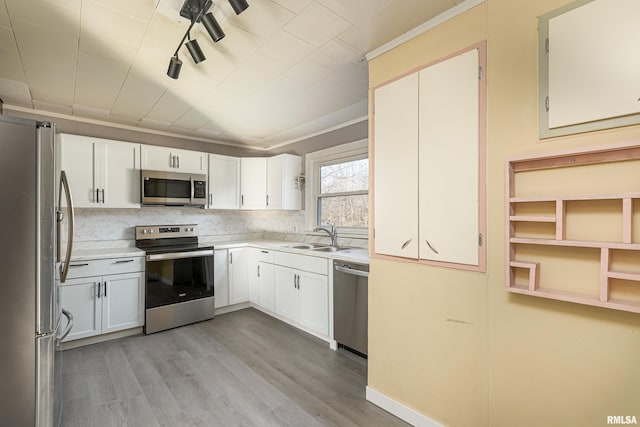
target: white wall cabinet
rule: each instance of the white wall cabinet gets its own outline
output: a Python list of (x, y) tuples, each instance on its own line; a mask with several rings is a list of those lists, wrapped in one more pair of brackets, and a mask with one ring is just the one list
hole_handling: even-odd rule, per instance
[(208, 186), (209, 192), (207, 209), (240, 209), (240, 158), (213, 154), (208, 154)]
[(374, 93), (374, 223), (374, 253), (447, 264), (456, 267), (484, 270), (482, 236), (483, 226), (480, 212), (483, 184), (480, 145), (480, 129), (481, 125), (480, 94), (484, 84), (480, 70), (480, 48), (473, 48), (378, 88)]
[(246, 248), (234, 248), (229, 250), (229, 302), (231, 305), (248, 301), (249, 299), (248, 261), (248, 252)]
[(85, 208), (103, 207), (108, 208), (140, 208), (140, 145), (131, 143), (67, 134), (59, 134), (59, 143), (60, 169), (66, 172), (73, 198), (76, 207)]
[(69, 277), (65, 283), (58, 285), (61, 305), (72, 313), (74, 317), (74, 323), (71, 331), (64, 341), (69, 341), (122, 330), (143, 326), (144, 322), (144, 260), (140, 257), (72, 262)]
[(229, 274), (228, 253), (228, 249), (220, 249), (218, 250), (214, 250), (214, 286), (215, 308), (221, 308), (229, 305)]
[(203, 174), (207, 174), (208, 164), (206, 153), (174, 148), (146, 145), (142, 145), (141, 150), (141, 168), (147, 170), (151, 170)]
[(266, 182), (267, 170), (267, 158), (241, 158), (241, 209), (266, 209), (267, 205), (267, 186)]
[(296, 178), (300, 175), (302, 164), (300, 156), (288, 154), (282, 154), (268, 158), (267, 163), (267, 209), (280, 210), (300, 210), (302, 193)]

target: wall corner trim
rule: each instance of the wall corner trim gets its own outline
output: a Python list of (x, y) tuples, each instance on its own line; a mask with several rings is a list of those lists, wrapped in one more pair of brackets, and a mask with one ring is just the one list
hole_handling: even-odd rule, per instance
[(365, 54), (366, 59), (370, 61), (376, 57), (381, 55), (435, 27), (471, 9), (472, 8), (485, 2), (485, 0), (466, 0), (452, 8), (447, 10), (439, 15), (412, 29), (396, 38)]
[(417, 427), (445, 427), (445, 426), (410, 408), (400, 403), (372, 388), (368, 386), (366, 388), (366, 399), (370, 402), (410, 424)]

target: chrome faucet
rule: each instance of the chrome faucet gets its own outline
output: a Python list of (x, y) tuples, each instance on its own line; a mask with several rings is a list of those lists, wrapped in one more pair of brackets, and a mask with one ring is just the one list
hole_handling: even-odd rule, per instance
[(331, 238), (331, 246), (337, 246), (337, 233), (336, 229), (334, 225), (330, 225), (328, 226), (320, 226), (316, 227), (313, 231), (316, 232), (321, 231), (325, 231)]

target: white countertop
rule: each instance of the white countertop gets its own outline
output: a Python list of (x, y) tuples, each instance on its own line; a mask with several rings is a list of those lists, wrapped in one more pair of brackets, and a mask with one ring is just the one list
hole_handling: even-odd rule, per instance
[(103, 259), (127, 257), (141, 257), (145, 256), (145, 252), (135, 247), (122, 247), (120, 248), (107, 248), (83, 249), (73, 250), (71, 260), (74, 261), (88, 260)]
[[(369, 264), (369, 258), (368, 250), (365, 248), (352, 248), (337, 252), (321, 252), (305, 249), (294, 249), (288, 246), (299, 245), (304, 244), (300, 242), (261, 239), (259, 240), (227, 241), (223, 242), (215, 242), (210, 244), (216, 249), (225, 249), (237, 247), (253, 247), (261, 249), (268, 249), (300, 254), (331, 259), (337, 259), (341, 260)], [(73, 261), (127, 257), (140, 257), (145, 256), (145, 252), (135, 247), (121, 247), (119, 248), (110, 248), (78, 249), (73, 251), (72, 260)]]

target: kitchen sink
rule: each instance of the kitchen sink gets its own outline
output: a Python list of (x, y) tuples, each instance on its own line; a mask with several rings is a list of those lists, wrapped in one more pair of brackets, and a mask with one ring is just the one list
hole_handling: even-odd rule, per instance
[(296, 245), (287, 246), (288, 248), (297, 249), (306, 249), (310, 250), (312, 249), (316, 250), (320, 248), (324, 248), (328, 246), (325, 244), (300, 244)]
[(323, 247), (319, 247), (312, 249), (315, 252), (337, 252), (347, 250), (352, 248), (344, 247), (329, 246), (325, 246)]

